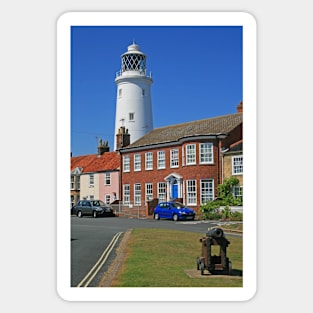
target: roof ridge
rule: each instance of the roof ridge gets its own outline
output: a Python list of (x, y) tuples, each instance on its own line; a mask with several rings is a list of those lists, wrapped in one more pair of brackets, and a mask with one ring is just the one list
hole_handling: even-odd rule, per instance
[(235, 115), (241, 115), (244, 113), (240, 112), (236, 112), (236, 113), (227, 114), (213, 117), (206, 118), (192, 121), (186, 122), (164, 126), (156, 128), (155, 128), (151, 131), (164, 128), (168, 128), (180, 126), (185, 126), (187, 124), (192, 124), (197, 123), (203, 121), (212, 120), (216, 119), (223, 118)]

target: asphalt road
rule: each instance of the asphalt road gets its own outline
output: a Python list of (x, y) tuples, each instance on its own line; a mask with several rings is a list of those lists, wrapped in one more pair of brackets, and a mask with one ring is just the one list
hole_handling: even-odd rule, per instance
[(112, 241), (115, 235), (116, 247), (124, 234), (127, 230), (137, 228), (157, 228), (181, 230), (199, 233), (199, 238), (207, 232), (208, 228), (216, 226), (218, 222), (202, 221), (182, 221), (176, 222), (169, 220), (139, 219), (132, 218), (114, 217), (95, 218), (87, 217), (79, 218), (73, 215), (71, 218), (71, 287), (82, 287), (82, 283), (87, 279), (88, 274), (91, 274), (91, 270), (97, 262), (107, 255), (106, 261), (97, 274), (90, 283), (89, 287), (95, 286), (103, 274), (110, 262), (115, 257), (114, 246), (109, 254), (106, 250)]

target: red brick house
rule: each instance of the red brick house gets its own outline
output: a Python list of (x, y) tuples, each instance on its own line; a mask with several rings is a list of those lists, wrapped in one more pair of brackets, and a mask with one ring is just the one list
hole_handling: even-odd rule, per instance
[[(243, 120), (242, 103), (239, 104), (237, 113), (154, 129), (131, 145), (117, 147), (121, 156), (120, 176), (121, 186), (120, 194), (123, 206), (128, 206), (132, 209), (139, 212), (143, 216), (151, 215), (155, 203), (177, 199), (197, 211), (203, 203), (215, 198), (217, 187), (223, 181), (222, 156), (221, 151), (238, 141), (242, 140), (242, 126)], [(151, 201), (155, 202), (150, 206)]]

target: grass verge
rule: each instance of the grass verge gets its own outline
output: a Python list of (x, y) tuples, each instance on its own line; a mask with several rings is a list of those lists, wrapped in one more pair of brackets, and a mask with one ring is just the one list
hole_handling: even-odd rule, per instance
[[(230, 275), (204, 275), (200, 277), (191, 277), (186, 274), (185, 270), (196, 269), (196, 257), (201, 255), (201, 234), (180, 231), (159, 229), (134, 229), (131, 233), (126, 250), (126, 258), (121, 270), (112, 283), (111, 287), (242, 287), (242, 277)], [(232, 269), (235, 271), (242, 271), (242, 238), (232, 237), (230, 238), (226, 236), (230, 243), (227, 249), (227, 256), (232, 263)], [(216, 254), (220, 253), (217, 250)]]

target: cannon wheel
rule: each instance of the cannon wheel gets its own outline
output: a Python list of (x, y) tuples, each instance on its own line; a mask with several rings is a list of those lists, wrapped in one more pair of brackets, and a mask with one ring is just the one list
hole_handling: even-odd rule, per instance
[(196, 258), (197, 270), (201, 269), (200, 268), (200, 258), (198, 257)]
[(202, 260), (200, 265), (201, 275), (205, 274), (204, 273), (204, 266), (205, 268), (204, 263)]
[(232, 263), (233, 262), (229, 261), (229, 275), (232, 275)]

